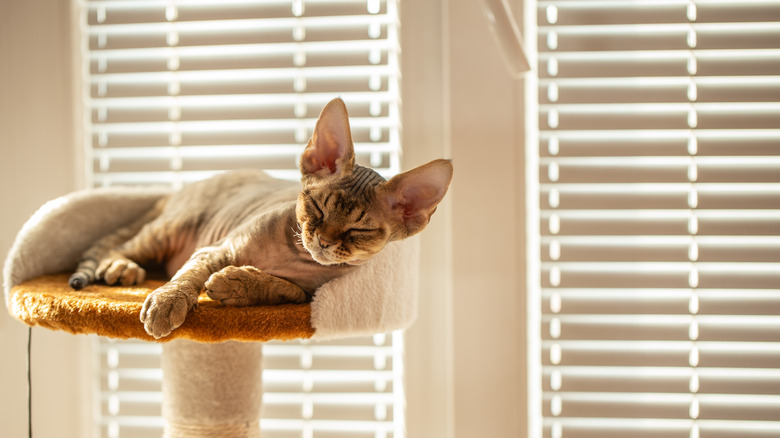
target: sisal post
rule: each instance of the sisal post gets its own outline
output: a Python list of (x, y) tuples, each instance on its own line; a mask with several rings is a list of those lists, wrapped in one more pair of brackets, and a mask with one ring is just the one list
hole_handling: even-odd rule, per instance
[(259, 420), (262, 397), (262, 344), (230, 341), (216, 344), (207, 344), (184, 340), (173, 340), (163, 345), (162, 363), (163, 377), (162, 386), (163, 400), (162, 411), (165, 422), (164, 438), (260, 438)]

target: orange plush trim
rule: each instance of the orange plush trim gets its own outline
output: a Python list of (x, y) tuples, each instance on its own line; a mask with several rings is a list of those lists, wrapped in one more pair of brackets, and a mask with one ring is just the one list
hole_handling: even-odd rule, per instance
[(311, 308), (309, 304), (293, 304), (273, 306), (235, 307), (223, 306), (204, 295), (200, 295), (198, 308), (189, 313), (184, 324), (167, 337), (156, 340), (145, 332), (139, 316), (143, 301), (150, 292), (165, 283), (159, 280), (148, 280), (138, 287), (117, 287), (102, 285), (91, 285), (78, 291), (69, 288), (67, 274), (41, 276), (24, 282), (11, 288), (9, 313), (29, 325), (65, 331), (75, 334), (92, 334), (121, 339), (134, 338), (150, 341), (165, 342), (174, 339), (187, 339), (201, 342), (290, 340), (311, 337), (314, 333), (311, 323)]

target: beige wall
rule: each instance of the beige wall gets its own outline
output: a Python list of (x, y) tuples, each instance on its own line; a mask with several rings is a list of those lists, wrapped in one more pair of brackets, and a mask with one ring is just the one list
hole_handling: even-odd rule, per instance
[[(0, 5), (0, 151), (0, 190), (3, 208), (0, 214), (0, 252), (4, 257), (11, 245), (16, 232), (24, 222), (43, 202), (74, 189), (74, 155), (72, 113), (69, 2), (36, 0), (26, 1), (1, 0)], [(81, 437), (78, 396), (81, 392), (75, 378), (79, 371), (78, 351), (81, 347), (76, 337), (37, 328), (33, 332), (33, 412), (35, 437)], [(14, 437), (27, 436), (26, 353), (26, 326), (10, 318), (3, 303), (0, 315), (0, 421), (3, 436)]]

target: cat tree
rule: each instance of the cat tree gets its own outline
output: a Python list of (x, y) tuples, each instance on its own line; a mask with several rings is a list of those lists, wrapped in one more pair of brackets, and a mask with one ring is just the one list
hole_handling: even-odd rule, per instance
[(418, 246), (415, 238), (390, 244), (372, 260), (346, 276), (329, 282), (318, 289), (312, 303), (237, 308), (222, 306), (201, 294), (198, 309), (189, 314), (185, 323), (166, 338), (156, 340), (145, 332), (138, 316), (145, 296), (165, 281), (148, 280), (138, 287), (113, 287), (93, 284), (77, 292), (68, 286), (68, 277), (84, 250), (99, 237), (137, 218), (164, 194), (165, 190), (116, 187), (76, 192), (48, 202), (32, 216), (18, 234), (4, 266), (4, 291), (8, 313), (27, 324), (78, 334), (93, 334), (122, 339), (133, 338), (162, 343), (164, 437), (215, 438), (260, 437), (259, 419), (262, 396), (262, 342), (270, 340), (325, 339), (373, 334), (408, 327), (416, 316)]

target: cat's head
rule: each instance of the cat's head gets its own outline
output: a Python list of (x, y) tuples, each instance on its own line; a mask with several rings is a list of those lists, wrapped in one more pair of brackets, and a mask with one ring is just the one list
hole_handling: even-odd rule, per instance
[(423, 230), (448, 189), (454, 171), (450, 160), (436, 160), (396, 176), (387, 181), (373, 170), (356, 164), (346, 107), (341, 99), (335, 99), (326, 105), (319, 117), (312, 137), (302, 154), (300, 161), (302, 189), (298, 199), (296, 213), (303, 245), (317, 262), (324, 264), (362, 264), (382, 249), (388, 242), (405, 238)]

